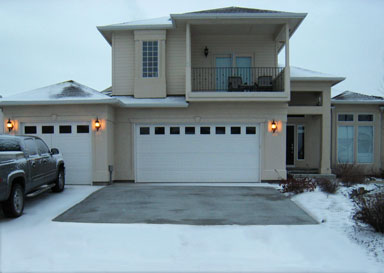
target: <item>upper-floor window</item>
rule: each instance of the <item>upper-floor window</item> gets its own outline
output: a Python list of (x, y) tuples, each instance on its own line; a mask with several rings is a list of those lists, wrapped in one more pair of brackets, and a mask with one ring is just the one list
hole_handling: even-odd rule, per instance
[(158, 77), (158, 41), (142, 41), (143, 45), (142, 52), (143, 56), (142, 67), (142, 72), (143, 78), (149, 78)]

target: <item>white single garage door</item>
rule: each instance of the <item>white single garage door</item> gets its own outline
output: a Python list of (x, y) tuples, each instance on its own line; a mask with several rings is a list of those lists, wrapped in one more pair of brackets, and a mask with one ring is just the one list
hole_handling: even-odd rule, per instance
[(260, 125), (162, 125), (135, 125), (135, 182), (260, 182)]
[(91, 127), (89, 123), (61, 122), (62, 123), (48, 124), (23, 124), (22, 126), (23, 134), (30, 135), (35, 135), (43, 139), (50, 148), (58, 148), (63, 156), (66, 168), (66, 184), (92, 184), (92, 170)]

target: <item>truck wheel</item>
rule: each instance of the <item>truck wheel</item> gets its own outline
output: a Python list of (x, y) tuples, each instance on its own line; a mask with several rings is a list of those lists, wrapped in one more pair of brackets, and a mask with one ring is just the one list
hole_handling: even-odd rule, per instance
[(65, 184), (65, 175), (63, 167), (62, 169), (61, 167), (58, 173), (55, 186), (52, 189), (53, 192), (62, 192), (64, 190)]
[(3, 207), (4, 216), (12, 218), (16, 218), (22, 215), (24, 207), (24, 191), (21, 185), (17, 183), (13, 185), (10, 196), (7, 201), (4, 202), (2, 207)]

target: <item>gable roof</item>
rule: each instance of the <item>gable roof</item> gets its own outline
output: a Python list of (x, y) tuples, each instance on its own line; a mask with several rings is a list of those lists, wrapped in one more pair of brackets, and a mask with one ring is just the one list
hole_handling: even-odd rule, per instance
[(344, 92), (332, 98), (332, 103), (337, 104), (384, 104), (384, 98), (379, 96), (368, 95), (350, 91), (344, 91)]
[(28, 91), (4, 97), (5, 98), (0, 99), (0, 105), (35, 105), (68, 104), (86, 104), (109, 103), (114, 101), (112, 98), (91, 88), (71, 80), (67, 81)]

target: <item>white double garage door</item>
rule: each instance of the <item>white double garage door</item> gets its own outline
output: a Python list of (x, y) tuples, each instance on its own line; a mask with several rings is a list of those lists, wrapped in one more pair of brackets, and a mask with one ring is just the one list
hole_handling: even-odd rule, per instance
[(38, 136), (44, 140), (50, 148), (58, 148), (62, 154), (65, 162), (66, 172), (66, 184), (92, 184), (92, 151), (91, 136), (92, 130), (89, 123), (69, 122), (64, 122), (60, 123), (28, 123), (22, 124), (22, 134)]
[(259, 124), (249, 125), (240, 124), (222, 125), (144, 125), (135, 125), (135, 182), (260, 182), (260, 128)]

